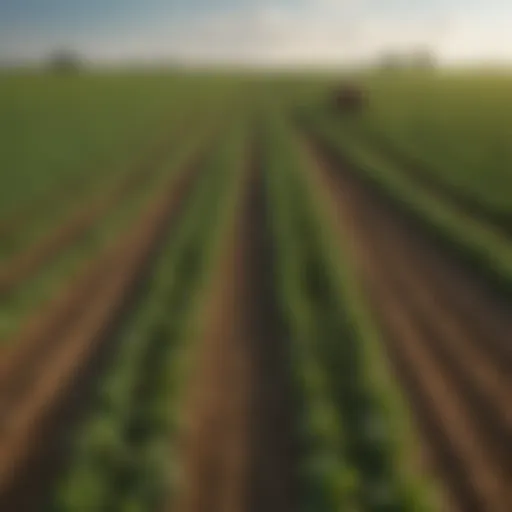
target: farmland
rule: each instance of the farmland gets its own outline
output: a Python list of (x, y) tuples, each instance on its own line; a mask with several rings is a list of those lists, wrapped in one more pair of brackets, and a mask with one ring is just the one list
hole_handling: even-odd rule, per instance
[(356, 79), (368, 93), (369, 105), (361, 114), (344, 115), (332, 108), (332, 90), (341, 80), (332, 76), (189, 73), (105, 73), (68, 75), (5, 73), (0, 83), (0, 510), (27, 511), (327, 512), (332, 511), (509, 511), (512, 507), (512, 218), (511, 81), (507, 76), (445, 73), (364, 74)]

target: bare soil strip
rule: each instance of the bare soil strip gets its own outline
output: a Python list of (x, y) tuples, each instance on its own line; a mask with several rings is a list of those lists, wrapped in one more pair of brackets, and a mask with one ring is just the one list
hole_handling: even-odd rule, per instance
[[(103, 218), (142, 186), (147, 183), (165, 157), (170, 151), (171, 146), (168, 141), (164, 144), (160, 143), (159, 147), (129, 173), (121, 178), (111, 190), (107, 190), (98, 197), (81, 201), (79, 206), (61, 223), (53, 230), (29, 247), (25, 248), (21, 253), (15, 254), (0, 266), (0, 300), (33, 276), (40, 269), (91, 229), (101, 222)], [(23, 225), (18, 228), (23, 230)]]
[(318, 144), (309, 139), (305, 146), (312, 165), (320, 176), (326, 193), (334, 203), (340, 230), (352, 249), (377, 318), (381, 325), (389, 355), (407, 392), (432, 454), (459, 511), (504, 512), (512, 509), (512, 386), (509, 360), (512, 335), (512, 304), (505, 304), (483, 288), (481, 282), (465, 273), (421, 232), (413, 229), (406, 219), (386, 201), (357, 178), (357, 173), (337, 160)]
[(107, 340), (109, 334), (133, 298), (169, 228), (178, 219), (182, 204), (197, 177), (204, 154), (196, 156), (190, 166), (176, 178), (170, 179), (133, 228), (116, 242), (88, 268), (52, 306), (45, 316), (31, 326), (23, 338), (0, 361), (0, 510), (38, 510), (36, 488), (42, 493), (39, 477), (53, 470), (53, 457), (58, 450), (62, 425), (72, 416), (78, 387), (84, 374), (94, 375), (90, 365)]
[(277, 318), (274, 300), (271, 254), (261, 170), (256, 157), (251, 164), (235, 228), (226, 246), (226, 254), (214, 283), (204, 336), (199, 342), (198, 355), (193, 374), (185, 413), (187, 418), (182, 447), (184, 477), (180, 492), (172, 509), (181, 512), (285, 512), (293, 510), (293, 476), (292, 417), (284, 338)]
[[(0, 240), (8, 239), (13, 234), (18, 231), (26, 229), (29, 225), (36, 221), (42, 212), (44, 212), (53, 205), (62, 201), (64, 197), (67, 201), (71, 195), (76, 198), (76, 191), (84, 187), (87, 189), (90, 182), (90, 174), (85, 170), (77, 175), (59, 182), (54, 189), (33, 199), (30, 203), (23, 206), (6, 217), (0, 220)], [(165, 146), (169, 146), (169, 139), (166, 135), (164, 139), (156, 141), (150, 141), (146, 148), (142, 148), (142, 153), (133, 155), (136, 161), (140, 159), (143, 154), (153, 155), (161, 150)], [(168, 135), (169, 125), (175, 122), (174, 115), (161, 120), (153, 130), (156, 135), (164, 133)], [(133, 149), (133, 142), (131, 141), (119, 149), (119, 154), (125, 154), (129, 155)], [(109, 170), (105, 170), (105, 172), (98, 178), (98, 182), (102, 181), (104, 177), (109, 175)], [(82, 190), (79, 195), (79, 200), (83, 199)]]
[(399, 164), (404, 172), (422, 186), (427, 188), (439, 197), (448, 202), (455, 205), (468, 216), (482, 221), (502, 232), (507, 236), (512, 235), (512, 215), (506, 212), (493, 210), (488, 206), (475, 198), (464, 193), (458, 188), (441, 180), (414, 158), (397, 148), (392, 142), (379, 135), (364, 133), (364, 138), (368, 140), (373, 147), (384, 156)]

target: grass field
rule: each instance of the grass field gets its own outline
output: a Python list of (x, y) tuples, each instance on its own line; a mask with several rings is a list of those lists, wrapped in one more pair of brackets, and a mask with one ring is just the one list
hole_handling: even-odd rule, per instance
[(512, 150), (509, 146), (512, 99), (509, 76), (444, 73), (365, 74), (355, 78), (368, 93), (369, 104), (360, 115), (349, 116), (332, 108), (332, 89), (343, 79), (335, 76), (296, 75), (104, 72), (91, 75), (2, 74), (0, 83), (0, 510), (233, 512), (428, 511), (442, 510), (507, 512), (510, 508), (512, 317)]
[(440, 181), (481, 202), (492, 209), (509, 213), (512, 207), (510, 196), (512, 150), (510, 145), (512, 118), (512, 103), (510, 95), (512, 77), (499, 75), (479, 77), (447, 74), (446, 76), (413, 76), (409, 78), (384, 78), (367, 81), (373, 106), (360, 124), (364, 133), (376, 134), (421, 162), (431, 171), (436, 180)]

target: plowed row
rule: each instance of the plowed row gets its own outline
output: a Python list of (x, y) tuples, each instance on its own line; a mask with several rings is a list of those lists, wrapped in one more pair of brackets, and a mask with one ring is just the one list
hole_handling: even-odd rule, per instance
[[(358, 170), (334, 155), (322, 141), (302, 132), (302, 154), (332, 210), (340, 236), (354, 260), (388, 354), (423, 435), (428, 462), (446, 484), (450, 508), (463, 512), (507, 512), (512, 509), (512, 307), (456, 262), (394, 204), (358, 177)], [(297, 433), (293, 385), (282, 309), (277, 296), (273, 260), (276, 255), (262, 163), (263, 148), (255, 140), (249, 146), (232, 227), (223, 245), (223, 256), (211, 284), (200, 335), (184, 399), (186, 423), (178, 435), (178, 457), (183, 479), (168, 508), (176, 512), (290, 512), (298, 509), (296, 481), (300, 462), (294, 440)], [(87, 414), (87, 396), (104, 362), (115, 352), (115, 336), (111, 335), (131, 311), (156, 254), (181, 215), (183, 206), (199, 176), (210, 147), (195, 155), (177, 175), (169, 177), (127, 231), (121, 234), (78, 274), (40, 316), (34, 317), (13, 344), (3, 350), (0, 360), (0, 511), (37, 511), (65, 461), (62, 439), (71, 432), (79, 414)], [(10, 292), (102, 221), (145, 182), (170, 149), (164, 144), (152, 158), (119, 181), (93, 208), (80, 208), (29, 252), (9, 263), (0, 279), (0, 294)], [(328, 250), (319, 243), (317, 252), (298, 245), (295, 254), (313, 255), (310, 274), (303, 275), (315, 318), (313, 344), (330, 335), (329, 344), (349, 342), (351, 322), (315, 327), (342, 314), (341, 302), (330, 303), (336, 295), (315, 273), (327, 260), (315, 256)], [(350, 368), (328, 360), (345, 353), (324, 346), (319, 352), (322, 366), (328, 366), (330, 384), (336, 384), (339, 371), (349, 376), (339, 380), (340, 393), (329, 397), (340, 415), (353, 411), (349, 441), (362, 443), (353, 449), (352, 462), (365, 450), (368, 438), (355, 436), (362, 424), (356, 402), (368, 381), (363, 377), (351, 391)], [(316, 224), (299, 229), (303, 217), (291, 218), (298, 238), (310, 239)], [(364, 461), (357, 466), (370, 493), (373, 464)], [(205, 230), (195, 235), (192, 252), (200, 251)], [(335, 474), (337, 484), (348, 476)], [(365, 509), (371, 500), (359, 499)], [(323, 318), (322, 309), (332, 309)]]
[(197, 177), (204, 155), (197, 155), (179, 175), (176, 179), (169, 179), (132, 229), (104, 251), (69, 287), (40, 320), (27, 331), (24, 339), (3, 356), (0, 371), (0, 397), (1, 417), (0, 446), (0, 509), (5, 510), (33, 510), (40, 491), (45, 487), (40, 477), (48, 478), (52, 471), (52, 460), (59, 443), (59, 430), (72, 413), (75, 397), (82, 377), (87, 374), (99, 352), (106, 349), (107, 335), (126, 310), (167, 231), (178, 218), (183, 202)]
[[(124, 201), (135, 194), (138, 189), (148, 182), (158, 169), (158, 164), (162, 162), (170, 151), (171, 145), (168, 137), (164, 140), (159, 142), (151, 152), (132, 169), (99, 195), (99, 197), (87, 198), (79, 203), (78, 207), (72, 209), (67, 218), (30, 246), (23, 248), (20, 253), (15, 253), (0, 266), (0, 298), (6, 296), (17, 288), (22, 286), (46, 264), (56, 257), (97, 225), (112, 211)], [(22, 230), (42, 212), (34, 209), (15, 229)]]
[(401, 169), (421, 186), (430, 190), (443, 200), (455, 205), (462, 211), (470, 217), (474, 217), (492, 226), (497, 230), (503, 232), (506, 237), (512, 234), (512, 217), (507, 213), (490, 209), (490, 207), (460, 191), (460, 189), (441, 181), (434, 176), (432, 172), (414, 158), (405, 153), (396, 147), (392, 141), (388, 141), (385, 137), (374, 133), (365, 133), (364, 138), (369, 140), (372, 148), (374, 148), (380, 153), (400, 165)]
[(387, 349), (409, 398), (437, 468), (451, 493), (455, 509), (463, 511), (506, 511), (511, 509), (512, 459), (511, 356), (512, 308), (493, 296), (486, 288), (441, 251), (387, 201), (357, 179), (357, 171), (337, 159), (317, 141), (307, 140), (306, 150), (312, 166), (321, 176), (326, 191), (335, 205), (340, 233), (347, 240), (356, 260), (374, 312), (383, 331)]
[[(61, 182), (55, 187), (35, 198), (28, 204), (24, 203), (0, 221), (0, 239), (4, 241), (16, 234), (16, 232), (25, 230), (33, 225), (43, 215), (57, 204), (63, 201), (71, 205), (70, 198), (76, 199), (77, 190), (79, 198), (83, 199), (83, 192), (88, 193), (92, 183), (93, 186), (104, 179), (109, 178), (111, 169), (105, 169), (95, 181), (91, 181), (91, 175), (85, 170)], [(158, 152), (163, 150), (169, 143), (168, 129), (170, 124), (175, 121), (172, 117), (166, 116), (155, 127), (155, 133), (165, 133), (165, 137), (155, 143), (152, 140), (147, 149), (150, 156), (146, 163), (150, 164), (149, 159), (157, 156)], [(120, 154), (129, 154), (133, 149), (133, 140), (121, 148)]]
[(293, 458), (289, 388), (284, 368), (286, 355), (273, 298), (272, 287), (271, 252), (261, 171), (256, 153), (249, 166), (235, 226), (226, 246), (225, 256), (216, 278), (204, 336), (201, 341), (187, 406), (187, 430), (184, 434), (182, 453), (184, 478), (180, 493), (170, 509), (180, 512), (197, 512), (286, 511), (293, 510)]

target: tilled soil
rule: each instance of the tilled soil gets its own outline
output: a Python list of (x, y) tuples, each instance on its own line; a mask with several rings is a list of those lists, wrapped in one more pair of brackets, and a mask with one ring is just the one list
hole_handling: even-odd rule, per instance
[(85, 394), (82, 388), (91, 386), (94, 375), (90, 365), (98, 361), (98, 353), (106, 350), (110, 333), (135, 296), (152, 260), (168, 231), (177, 220), (183, 203), (197, 177), (204, 155), (200, 154), (177, 178), (170, 178), (134, 226), (92, 263), (46, 311), (27, 328), (22, 338), (3, 354), (0, 366), (0, 510), (19, 511), (40, 511), (40, 499), (57, 468), (54, 458), (58, 457), (62, 434), (77, 408), (86, 404), (77, 403), (77, 399)]
[[(52, 205), (61, 202), (65, 197), (66, 201), (71, 196), (76, 198), (77, 191), (85, 188), (85, 193), (89, 192), (90, 174), (85, 170), (79, 174), (63, 180), (50, 190), (34, 198), (30, 203), (22, 205), (0, 220), (0, 239), (3, 243), (17, 232), (30, 228)], [(166, 116), (158, 122), (154, 129), (158, 139), (149, 143), (145, 147), (140, 149), (141, 153), (132, 156), (131, 160), (136, 162), (134, 167), (147, 165), (165, 148), (169, 146), (169, 126), (177, 122), (173, 113), (171, 117)], [(119, 154), (130, 154), (133, 150), (133, 141), (129, 141), (120, 149)], [(99, 181), (109, 176), (109, 169), (105, 169), (104, 175), (99, 177)], [(82, 190), (79, 195), (80, 200), (85, 198)], [(165, 134), (161, 137), (157, 134)]]
[[(124, 201), (136, 194), (138, 189), (148, 182), (158, 169), (158, 165), (170, 153), (171, 145), (167, 140), (165, 143), (160, 142), (154, 151), (108, 189), (108, 188), (97, 197), (81, 199), (79, 206), (69, 213), (67, 217), (52, 230), (40, 238), (31, 246), (25, 248), (19, 253), (14, 254), (0, 265), (0, 301), (21, 286), (47, 264), (102, 222), (104, 218)], [(22, 223), (16, 229), (23, 229)]]
[(365, 138), (369, 139), (373, 148), (400, 165), (404, 172), (422, 186), (427, 188), (440, 198), (455, 205), (468, 216), (473, 217), (485, 222), (506, 236), (512, 235), (512, 216), (509, 212), (494, 210), (476, 198), (468, 195), (455, 186), (440, 179), (423, 164), (395, 146), (392, 142), (381, 135), (365, 133)]
[(285, 512), (293, 510), (294, 455), (292, 429), (293, 418), (288, 383), (285, 340), (278, 320), (274, 301), (271, 253), (265, 208), (265, 199), (261, 173), (256, 156), (250, 166), (235, 227), (226, 247), (226, 252), (213, 287), (204, 335), (198, 345), (198, 353), (185, 412), (187, 419), (182, 442), (183, 479), (179, 494), (171, 510), (181, 512)]
[(475, 277), (468, 273), (424, 234), (419, 226), (414, 226), (387, 201), (357, 178), (357, 171), (334, 157), (315, 140), (305, 140), (305, 150), (311, 164), (321, 180), (325, 194), (332, 201), (339, 229), (354, 257), (371, 305), (382, 331), (388, 353), (406, 393), (435, 465), (451, 496), (452, 508), (459, 511), (502, 512), (512, 510), (512, 396), (511, 367), (512, 331), (512, 305), (495, 296)]

